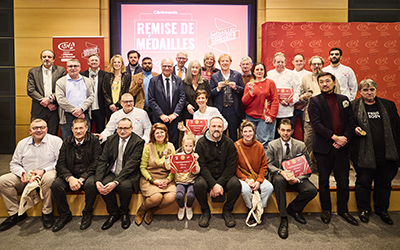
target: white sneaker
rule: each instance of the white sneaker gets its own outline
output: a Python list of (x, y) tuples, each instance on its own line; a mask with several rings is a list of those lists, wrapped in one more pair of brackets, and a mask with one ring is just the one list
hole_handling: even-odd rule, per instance
[(187, 220), (191, 220), (193, 217), (193, 212), (192, 207), (186, 207), (186, 214)]
[(185, 207), (181, 208), (179, 208), (177, 216), (178, 218), (178, 220), (182, 220), (184, 218), (185, 212)]

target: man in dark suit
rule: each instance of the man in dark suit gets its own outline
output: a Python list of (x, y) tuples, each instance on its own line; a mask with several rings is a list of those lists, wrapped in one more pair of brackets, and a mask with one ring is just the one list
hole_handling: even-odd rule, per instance
[(59, 118), (57, 108), (58, 107), (55, 96), (55, 84), (58, 79), (66, 74), (64, 67), (53, 65), (55, 59), (55, 55), (53, 51), (48, 49), (41, 52), (40, 57), (42, 62), (41, 66), (30, 69), (28, 73), (27, 88), (27, 94), (32, 98), (31, 121), (35, 119), (40, 118), (47, 122), (48, 129), (48, 133), (55, 135), (58, 135)]
[(141, 56), (139, 52), (135, 50), (130, 50), (127, 54), (127, 56), (129, 63), (126, 67), (126, 72), (131, 76), (132, 76), (141, 72), (142, 72), (142, 68), (139, 63), (140, 57)]
[[(107, 210), (110, 215), (102, 227), (103, 230), (110, 228), (115, 222), (121, 218), (121, 225), (123, 229), (128, 229), (131, 223), (129, 216), (129, 205), (133, 190), (138, 193), (139, 189), (140, 167), (142, 153), (144, 145), (144, 140), (131, 131), (133, 131), (132, 123), (129, 118), (123, 118), (118, 122), (117, 134), (108, 137), (96, 171), (95, 178), (97, 189), (102, 196), (107, 206)], [(115, 192), (118, 191), (120, 199), (120, 208), (118, 205)]]
[[(105, 110), (104, 99), (102, 89), (103, 79), (106, 73), (106, 72), (99, 68), (100, 62), (100, 56), (97, 54), (91, 54), (88, 58), (88, 64), (90, 68), (88, 70), (81, 72), (81, 75), (85, 76), (94, 81), (93, 83), (95, 99), (92, 105), (91, 109), (92, 123), (95, 122), (95, 132), (100, 133), (104, 130), (105, 126)], [(93, 123), (92, 125), (91, 127), (93, 127)]]
[[(291, 120), (283, 118), (278, 126), (278, 133), (280, 134), (280, 138), (274, 140), (269, 143), (267, 152), (268, 170), (271, 175), (271, 181), (274, 187), (274, 190), (281, 218), (281, 222), (277, 232), (279, 236), (284, 239), (288, 237), (288, 223), (287, 214), (291, 215), (296, 221), (302, 224), (306, 224), (306, 220), (302, 214), (304, 208), (317, 194), (317, 189), (309, 180), (310, 174), (299, 176), (296, 178), (288, 176), (282, 167), (282, 162), (285, 160), (289, 160), (302, 155), (306, 157), (307, 161), (312, 169), (312, 161), (311, 161), (304, 142), (295, 139), (290, 136), (293, 134), (293, 126)], [(299, 193), (295, 199), (286, 207), (286, 189), (287, 187)]]
[(169, 58), (164, 58), (161, 63), (162, 70), (162, 74), (151, 79), (149, 84), (148, 93), (149, 103), (153, 113), (153, 117), (152, 122), (156, 123), (159, 122), (163, 123), (168, 127), (169, 141), (174, 144), (175, 149), (179, 147), (179, 132), (177, 128), (178, 123), (181, 119), (180, 115), (185, 105), (186, 97), (181, 79), (172, 73), (173, 65), (173, 61)]
[(183, 51), (181, 51), (177, 53), (176, 59), (177, 63), (173, 68), (173, 74), (179, 77), (183, 80), (186, 77), (187, 69), (185, 66), (185, 65), (188, 60), (188, 56), (187, 52)]
[(321, 94), (311, 98), (309, 104), (308, 111), (312, 127), (314, 131), (313, 140), (313, 151), (318, 163), (319, 169), (319, 185), (320, 199), (322, 210), (321, 219), (324, 223), (329, 224), (331, 217), (331, 204), (329, 184), (329, 175), (333, 169), (335, 179), (337, 183), (337, 208), (338, 214), (351, 224), (358, 225), (357, 221), (353, 216), (349, 214), (347, 205), (349, 197), (349, 160), (348, 155), (349, 151), (348, 144), (352, 137), (355, 129), (354, 118), (350, 102), (346, 96), (334, 93), (336, 79), (334, 75), (324, 71), (317, 76), (317, 81), (321, 91)]

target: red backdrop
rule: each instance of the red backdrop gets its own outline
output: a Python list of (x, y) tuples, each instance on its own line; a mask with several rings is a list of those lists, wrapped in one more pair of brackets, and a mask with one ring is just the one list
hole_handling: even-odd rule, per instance
[[(352, 68), (356, 75), (358, 83), (364, 79), (373, 79), (378, 85), (377, 96), (395, 101), (398, 110), (400, 110), (400, 87), (397, 83), (399, 80), (397, 76), (400, 72), (400, 23), (339, 23), (317, 22), (267, 22), (262, 25), (262, 62), (264, 62), (268, 70), (275, 68), (272, 66), (273, 56), (276, 52), (283, 52), (286, 56), (286, 68), (293, 69), (292, 61), (294, 54), (301, 53), (306, 57), (306, 69), (309, 70), (308, 59), (317, 54), (325, 59), (325, 67), (330, 63), (328, 57), (330, 48), (335, 47), (341, 48), (343, 52), (341, 63)], [(358, 92), (357, 97), (360, 96)]]

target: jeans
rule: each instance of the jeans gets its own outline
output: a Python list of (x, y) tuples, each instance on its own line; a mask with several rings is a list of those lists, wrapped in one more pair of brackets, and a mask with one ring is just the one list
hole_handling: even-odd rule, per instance
[[(60, 128), (61, 128), (62, 135), (62, 139), (64, 140), (70, 135), (72, 135), (72, 122), (77, 118), (71, 114), (73, 113), (65, 112), (66, 123), (65, 124), (61, 124)], [(88, 129), (88, 131), (91, 131), (91, 123), (88, 112), (86, 110), (84, 113), (86, 121), (87, 121)]]
[(276, 120), (272, 123), (267, 123), (263, 120), (260, 118), (254, 118), (250, 116), (246, 115), (246, 119), (254, 124), (256, 129), (256, 137), (258, 141), (262, 143), (266, 154), (267, 150), (268, 143), (274, 139), (276, 123)]
[[(259, 188), (262, 204), (264, 208), (267, 206), (267, 202), (274, 189), (272, 184), (266, 179), (264, 179), (263, 183), (261, 183)], [(250, 209), (252, 208), (252, 198), (253, 192), (249, 185), (246, 182), (239, 179), (239, 180), (241, 184), (241, 191), (242, 197), (247, 207)]]

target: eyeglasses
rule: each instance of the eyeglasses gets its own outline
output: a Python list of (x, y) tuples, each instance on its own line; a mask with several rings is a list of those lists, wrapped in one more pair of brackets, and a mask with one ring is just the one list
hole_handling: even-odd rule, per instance
[(36, 131), (40, 129), (40, 130), (44, 130), (48, 127), (44, 126), (37, 126), (30, 128), (34, 131)]
[(162, 68), (172, 68), (174, 66), (170, 65), (162, 65)]
[(81, 66), (79, 65), (67, 65), (68, 68), (78, 68)]
[(330, 53), (331, 56), (335, 55), (338, 56), (341, 54), (339, 53)]
[(127, 101), (121, 100), (122, 103), (133, 103), (133, 100), (125, 100)]
[(184, 57), (177, 57), (177, 60), (186, 60), (188, 58)]
[(322, 66), (322, 63), (312, 63), (311, 66)]
[(131, 129), (131, 127), (117, 127), (118, 130), (127, 130)]

